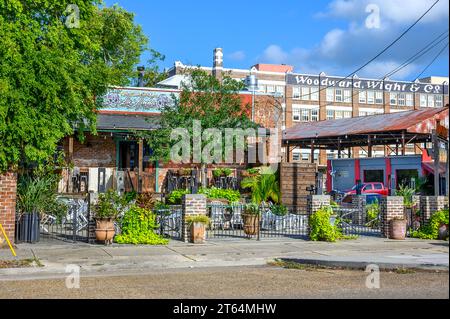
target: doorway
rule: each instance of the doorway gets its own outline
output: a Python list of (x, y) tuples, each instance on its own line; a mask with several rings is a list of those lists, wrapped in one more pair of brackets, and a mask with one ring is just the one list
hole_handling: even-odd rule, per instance
[(123, 141), (119, 142), (119, 168), (122, 169), (127, 169), (134, 170), (137, 166), (138, 168), (138, 143), (133, 141)]

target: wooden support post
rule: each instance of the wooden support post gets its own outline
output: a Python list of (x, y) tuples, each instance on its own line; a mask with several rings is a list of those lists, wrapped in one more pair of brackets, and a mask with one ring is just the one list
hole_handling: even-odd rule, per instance
[(311, 163), (314, 163), (314, 152), (315, 148), (314, 147), (314, 139), (311, 143)]
[(137, 187), (139, 194), (142, 190), (142, 185), (143, 167), (143, 140), (141, 139), (139, 139), (138, 146), (138, 183)]
[(368, 135), (368, 156), (369, 158), (372, 157), (372, 148), (371, 137), (372, 136)]
[(339, 138), (338, 143), (338, 158), (341, 158), (341, 142)]
[(68, 158), (70, 163), (74, 162), (73, 161), (73, 151), (74, 141), (72, 136), (69, 136), (68, 141)]
[(434, 190), (435, 196), (439, 196), (440, 194), (440, 183), (439, 164), (440, 158), (439, 145), (439, 141), (437, 137), (436, 130), (432, 130), (432, 139), (433, 147), (434, 167)]
[(402, 131), (402, 155), (404, 156), (406, 153), (406, 148), (405, 137), (405, 133), (406, 132)]
[(350, 146), (348, 149), (348, 158), (351, 158), (351, 153), (352, 149)]
[(398, 157), (399, 154), (399, 146), (397, 142), (396, 145), (396, 151), (395, 152)]

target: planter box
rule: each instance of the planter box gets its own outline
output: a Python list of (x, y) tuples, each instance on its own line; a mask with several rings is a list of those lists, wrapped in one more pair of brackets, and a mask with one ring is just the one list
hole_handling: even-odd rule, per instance
[(191, 224), (191, 242), (195, 244), (203, 244), (205, 241), (205, 227), (206, 227), (204, 223), (196, 222), (195, 222)]
[(40, 219), (38, 213), (26, 213), (21, 215), (17, 225), (17, 241), (22, 242), (32, 243), (39, 242), (40, 238)]
[(406, 236), (406, 231), (407, 221), (405, 220), (394, 220), (396, 219), (389, 221), (389, 238), (392, 239), (400, 240), (404, 240)]

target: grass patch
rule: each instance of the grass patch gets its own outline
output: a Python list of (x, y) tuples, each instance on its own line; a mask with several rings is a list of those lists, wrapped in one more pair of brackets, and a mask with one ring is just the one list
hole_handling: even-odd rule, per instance
[(40, 262), (40, 260), (36, 258), (26, 258), (28, 259), (12, 260), (0, 260), (0, 269), (13, 268), (25, 268), (37, 266), (37, 267), (41, 267), (45, 266)]
[(315, 271), (319, 269), (330, 269), (330, 267), (320, 266), (322, 265), (302, 264), (294, 261), (278, 259), (274, 259), (274, 260), (267, 263), (269, 266), (280, 267), (287, 269), (293, 269), (309, 271)]
[(407, 268), (398, 268), (394, 270), (395, 273), (400, 274), (411, 274), (417, 272), (413, 269)]

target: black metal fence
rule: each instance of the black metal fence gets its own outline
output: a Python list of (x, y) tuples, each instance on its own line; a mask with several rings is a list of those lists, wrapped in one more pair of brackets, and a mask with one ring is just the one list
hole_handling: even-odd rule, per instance
[(244, 229), (244, 223), (242, 215), (244, 212), (244, 204), (240, 203), (233, 204), (213, 203), (208, 204), (208, 214), (211, 220), (207, 235), (207, 239), (226, 239), (249, 238), (257, 238), (255, 239), (282, 237), (301, 238), (307, 236), (307, 214), (288, 214), (281, 216), (273, 214), (270, 207), (261, 208), (257, 230), (255, 234), (249, 236)]
[(89, 207), (88, 197), (71, 198), (69, 197), (61, 197), (60, 201), (64, 202), (67, 206), (67, 213), (63, 216), (55, 216), (51, 214), (40, 214), (40, 241), (47, 240), (57, 239), (69, 241), (75, 241), (88, 242)]
[(156, 231), (158, 234), (168, 238), (174, 239), (181, 240), (182, 224), (182, 209), (181, 205), (174, 205), (166, 209), (155, 210), (156, 220), (158, 227)]
[(343, 234), (348, 235), (377, 236), (381, 236), (380, 222), (380, 214), (376, 214), (376, 216), (372, 216), (368, 213), (367, 206), (360, 208), (353, 208), (333, 207), (333, 213), (337, 216), (336, 221), (342, 230)]

